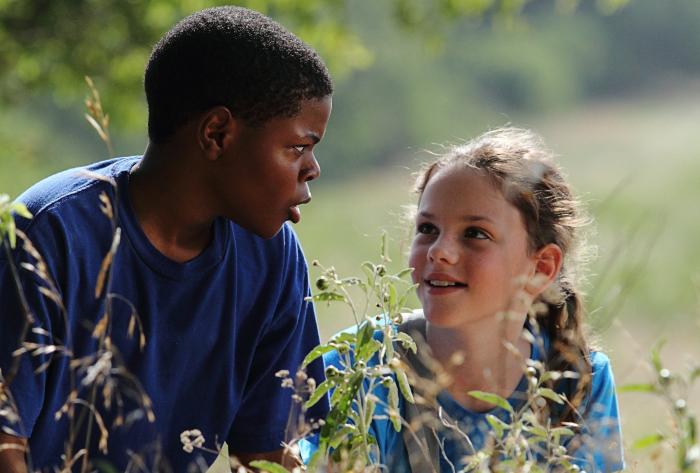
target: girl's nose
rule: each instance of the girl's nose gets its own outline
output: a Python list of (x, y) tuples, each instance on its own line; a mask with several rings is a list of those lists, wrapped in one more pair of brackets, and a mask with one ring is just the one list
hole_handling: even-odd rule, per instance
[(441, 235), (430, 247), (428, 253), (428, 259), (432, 262), (439, 262), (449, 264), (456, 264), (459, 258), (459, 254), (458, 249), (454, 241), (453, 241), (448, 237)]

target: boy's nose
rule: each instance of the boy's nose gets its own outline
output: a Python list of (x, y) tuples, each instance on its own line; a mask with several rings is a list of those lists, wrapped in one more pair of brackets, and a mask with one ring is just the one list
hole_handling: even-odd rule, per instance
[(303, 182), (314, 180), (320, 176), (320, 166), (313, 153), (311, 152), (310, 161), (303, 171)]
[(449, 237), (440, 236), (430, 247), (428, 251), (428, 257), (431, 262), (440, 262), (450, 264), (456, 264), (459, 258), (459, 253), (453, 241)]

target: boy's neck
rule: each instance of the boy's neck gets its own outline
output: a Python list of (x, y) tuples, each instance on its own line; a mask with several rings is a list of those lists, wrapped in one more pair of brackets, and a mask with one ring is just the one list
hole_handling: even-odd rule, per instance
[(128, 191), (132, 206), (139, 224), (152, 245), (170, 259), (179, 262), (186, 262), (198, 256), (210, 243), (212, 236), (212, 226), (215, 216), (211, 208), (207, 203), (201, 177), (198, 172), (196, 158), (188, 158), (187, 148), (183, 149), (181, 143), (169, 143), (162, 145), (149, 144), (142, 160), (131, 171)]
[(426, 336), (433, 355), (451, 377), (451, 385), (446, 388), (453, 398), (470, 410), (483, 411), (493, 409), (493, 405), (479, 401), (468, 395), (468, 391), (475, 390), (493, 393), (505, 398), (510, 397), (523, 376), (524, 360), (530, 357), (531, 344), (521, 337), (524, 321), (502, 321), (494, 317), (458, 328), (439, 328), (428, 323)]

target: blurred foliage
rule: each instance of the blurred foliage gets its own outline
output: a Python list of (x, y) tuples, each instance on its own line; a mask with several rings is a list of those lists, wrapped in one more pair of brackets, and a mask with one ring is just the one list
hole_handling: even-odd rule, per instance
[[(0, 100), (6, 103), (22, 101), (32, 94), (48, 91), (53, 99), (62, 104), (74, 103), (83, 93), (83, 76), (88, 75), (95, 78), (112, 106), (111, 110), (121, 123), (140, 126), (143, 122), (142, 73), (152, 45), (177, 21), (193, 11), (223, 3), (210, 0), (0, 0), (0, 44), (2, 48), (0, 59)], [(446, 23), (459, 18), (489, 19), (502, 24), (513, 24), (529, 4), (549, 4), (548, 8), (561, 9), (564, 4), (570, 9), (577, 4), (576, 0), (463, 0), (388, 0), (384, 2), (341, 0), (238, 0), (236, 4), (256, 9), (282, 22), (319, 50), (336, 77), (342, 79), (353, 71), (365, 69), (373, 62), (376, 46), (367, 41), (361, 28), (356, 28), (350, 18), (355, 11), (372, 10), (382, 3), (390, 9), (389, 20), (404, 30), (414, 31), (435, 43), (439, 42)], [(616, 9), (627, 0), (598, 0), (599, 7), (605, 10)]]

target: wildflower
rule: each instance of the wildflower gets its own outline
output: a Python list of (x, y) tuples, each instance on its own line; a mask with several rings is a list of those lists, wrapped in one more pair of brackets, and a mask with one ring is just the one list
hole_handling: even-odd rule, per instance
[(204, 445), (205, 440), (200, 430), (196, 429), (191, 430), (187, 430), (182, 432), (180, 436), (181, 443), (183, 444), (183, 450), (188, 453), (192, 453), (195, 448), (200, 448)]
[(95, 364), (88, 366), (86, 375), (82, 382), (83, 386), (88, 386), (97, 380), (99, 382), (108, 377), (112, 368), (112, 352), (106, 350), (95, 363)]
[(301, 370), (298, 370), (296, 374), (296, 378), (301, 381), (305, 381), (308, 377), (308, 376), (305, 371), (300, 369)]
[(275, 377), (281, 378), (285, 378), (289, 376), (289, 371), (287, 370), (280, 370), (275, 373)]
[(292, 379), (290, 378), (286, 378), (282, 380), (281, 386), (284, 388), (294, 388), (294, 383)]

